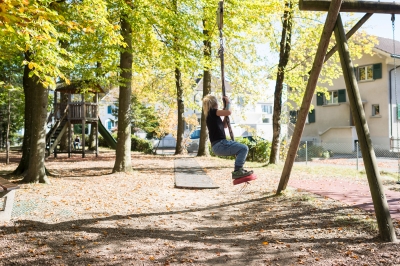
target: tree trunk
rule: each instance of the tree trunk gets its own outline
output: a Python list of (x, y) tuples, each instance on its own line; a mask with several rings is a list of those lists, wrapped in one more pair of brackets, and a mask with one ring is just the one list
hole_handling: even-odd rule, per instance
[(177, 96), (177, 117), (178, 115), (177, 141), (175, 153), (175, 155), (182, 154), (184, 153), (184, 148), (182, 144), (183, 143), (184, 127), (184, 119), (183, 115), (184, 111), (183, 92), (181, 76), (181, 72), (179, 68), (175, 68), (175, 77)]
[(97, 123), (91, 123), (91, 127), (90, 125), (91, 130), (89, 136), (89, 142), (88, 144), (89, 150), (96, 150), (96, 134), (98, 130), (97, 125)]
[(34, 92), (35, 96), (35, 100), (36, 104), (33, 106), (33, 114), (31, 122), (31, 127), (32, 131), (29, 156), (29, 167), (27, 173), (22, 181), (22, 182), (27, 183), (50, 183), (47, 177), (44, 162), (45, 162), (46, 134), (47, 111), (48, 99), (48, 89), (44, 87), (37, 77), (33, 75), (32, 80), (32, 88)]
[(279, 164), (280, 146), (281, 119), (282, 105), (282, 91), (286, 68), (290, 56), (291, 46), (292, 17), (293, 13), (292, 4), (291, 0), (285, 2), (285, 9), (283, 19), (282, 35), (280, 45), (280, 54), (277, 75), (274, 97), (273, 127), (273, 137), (271, 145), (271, 151), (269, 161), (270, 164)]
[[(24, 120), (29, 123), (30, 133), (30, 142), (28, 148), (28, 166), (25, 173), (22, 183), (50, 183), (47, 177), (44, 163), (45, 159), (46, 137), (47, 110), (48, 102), (48, 89), (43, 86), (38, 77), (34, 75), (29, 78), (29, 70), (26, 66), (24, 74), (27, 74), (26, 84), (30, 95), (29, 104), (32, 105), (28, 108), (31, 112), (30, 121)], [(26, 54), (27, 61), (30, 61), (29, 54)]]
[[(96, 135), (98, 130), (97, 123), (91, 123), (90, 126), (89, 138), (88, 142), (90, 142), (86, 145), (88, 145), (89, 150), (96, 150)], [(97, 96), (96, 94), (93, 98), (93, 102), (97, 104)]]
[(121, 19), (121, 33), (127, 46), (123, 50), (120, 55), (121, 79), (121, 84), (119, 90), (118, 126), (117, 138), (116, 157), (114, 168), (113, 167), (113, 172), (132, 172), (131, 153), (131, 100), (132, 68), (133, 61), (132, 48), (132, 29), (130, 23), (123, 16)]
[[(61, 139), (60, 140), (60, 150), (65, 151), (69, 151), (68, 146), (70, 142), (68, 138), (68, 131), (65, 131), (65, 132)], [(68, 102), (68, 94), (64, 93), (60, 94), (62, 106), (66, 106)]]
[[(201, 126), (199, 143), (199, 147), (198, 151), (197, 156), (208, 156), (209, 152), (207, 144), (208, 135), (207, 133), (206, 118), (202, 107), (201, 118)], [(204, 46), (203, 55), (204, 53), (205, 62), (211, 62), (211, 43), (209, 40), (209, 33), (206, 27), (207, 21), (203, 19), (203, 30), (204, 40), (203, 42)], [(205, 65), (203, 75), (203, 99), (207, 95), (211, 93), (211, 73), (209, 67), (209, 65)]]
[[(31, 123), (33, 114), (33, 106), (35, 103), (33, 98), (34, 96), (34, 92), (30, 85), (30, 80), (29, 73), (30, 71), (27, 64), (24, 68), (23, 79), (23, 86), (25, 98), (25, 108), (24, 113), (25, 111), (24, 122), (24, 134), (22, 146), (22, 156), (18, 166), (14, 171), (13, 174), (18, 175), (22, 175), (28, 170), (29, 164), (29, 155), (32, 131), (31, 127)], [(26, 51), (25, 57), (28, 61), (30, 53)]]
[(10, 89), (8, 92), (8, 108), (7, 121), (6, 138), (6, 164), (9, 164), (9, 159), (10, 147), (10, 143), (9, 136), (10, 130), (11, 114), (11, 110)]

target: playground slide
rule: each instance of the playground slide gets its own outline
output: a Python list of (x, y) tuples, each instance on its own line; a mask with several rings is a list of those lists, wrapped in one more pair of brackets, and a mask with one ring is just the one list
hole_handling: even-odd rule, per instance
[(117, 143), (116, 141), (106, 128), (105, 128), (100, 119), (98, 119), (98, 122), (99, 132), (105, 140), (110, 147), (114, 149), (116, 149), (116, 145)]

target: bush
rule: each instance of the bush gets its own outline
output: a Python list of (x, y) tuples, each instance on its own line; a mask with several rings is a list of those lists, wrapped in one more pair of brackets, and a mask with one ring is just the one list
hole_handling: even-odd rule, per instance
[[(234, 139), (236, 142), (241, 143), (249, 147), (249, 152), (246, 160), (249, 161), (263, 162), (267, 162), (269, 159), (271, 147), (271, 143), (269, 141), (261, 139), (252, 139), (239, 137)], [(235, 156), (219, 156), (222, 158), (231, 159), (235, 159)], [(216, 156), (212, 151), (211, 145), (209, 145), (209, 149), (211, 157), (212, 156)]]
[[(309, 158), (323, 157), (324, 149), (322, 146), (312, 145), (312, 144), (307, 146), (307, 157)], [(306, 156), (306, 145), (304, 144), (300, 146), (297, 153), (298, 157), (303, 158), (305, 158)]]
[(111, 148), (108, 144), (103, 137), (104, 136), (99, 135), (98, 138), (98, 144), (100, 147), (104, 147)]
[(146, 154), (152, 154), (153, 152), (153, 143), (148, 140), (140, 138), (134, 135), (132, 135), (131, 138), (131, 150), (133, 151), (137, 151), (142, 152)]
[(254, 156), (252, 159), (253, 161), (262, 162), (264, 163), (269, 161), (269, 159), (271, 151), (271, 142), (270, 142), (266, 140), (260, 140), (256, 142), (256, 144), (253, 149), (254, 151)]

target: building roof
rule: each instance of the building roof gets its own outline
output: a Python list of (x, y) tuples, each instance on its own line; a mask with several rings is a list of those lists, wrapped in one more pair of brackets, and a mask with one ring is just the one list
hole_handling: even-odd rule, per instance
[[(374, 47), (377, 49), (390, 55), (391, 54), (395, 54), (400, 55), (400, 41), (394, 41), (393, 43), (393, 39), (385, 38), (381, 37), (377, 37), (377, 40), (380, 42)], [(395, 50), (394, 52), (394, 48), (395, 46)]]
[(88, 82), (83, 81), (80, 81), (76, 82), (71, 82), (70, 84), (62, 83), (57, 84), (55, 92), (56, 91), (58, 91), (66, 93), (77, 94), (81, 94), (81, 89), (85, 88), (85, 91), (93, 93), (104, 93), (103, 89), (99, 84), (95, 84), (89, 85)]

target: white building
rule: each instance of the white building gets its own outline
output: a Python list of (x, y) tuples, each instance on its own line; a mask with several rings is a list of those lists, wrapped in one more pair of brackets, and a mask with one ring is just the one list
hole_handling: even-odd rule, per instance
[(117, 108), (118, 99), (117, 96), (119, 89), (117, 88), (113, 88), (109, 90), (109, 91), (99, 102), (99, 116), (102, 123), (106, 129), (110, 132), (111, 132), (116, 129), (117, 125), (117, 121), (113, 111)]
[[(235, 137), (257, 136), (267, 140), (272, 141), (273, 126), (272, 122), (274, 101), (275, 81), (271, 80), (266, 80), (266, 86), (256, 91), (256, 95), (240, 95), (232, 97), (232, 88), (229, 82), (225, 82), (226, 92), (232, 103), (231, 102), (232, 115), (230, 116), (231, 126)], [(196, 113), (199, 123), (201, 118), (201, 112), (203, 84), (203, 79), (201, 79), (196, 86), (195, 91), (194, 100), (199, 106), (199, 110), (187, 110), (184, 115), (189, 116)], [(222, 97), (221, 85), (220, 80), (213, 78), (211, 83), (212, 93), (214, 95), (220, 100)], [(287, 135), (287, 126), (286, 121), (281, 124), (281, 136), (283, 137)], [(287, 99), (286, 86), (284, 86), (284, 91), (282, 94), (282, 105), (284, 107)], [(253, 98), (256, 97), (257, 101), (252, 103), (245, 98)], [(283, 116), (287, 115), (286, 108), (283, 107), (282, 112)], [(228, 132), (226, 132), (228, 137)]]

